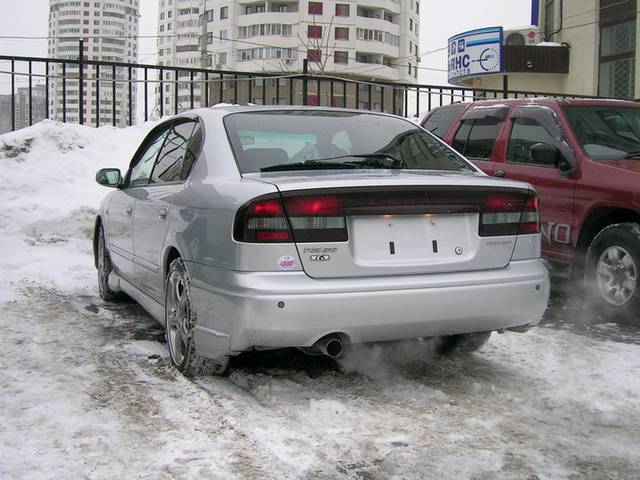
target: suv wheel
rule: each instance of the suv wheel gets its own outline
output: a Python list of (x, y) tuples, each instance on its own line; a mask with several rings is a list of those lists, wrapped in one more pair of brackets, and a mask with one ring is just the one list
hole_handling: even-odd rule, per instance
[(593, 240), (587, 252), (585, 267), (585, 282), (587, 287), (602, 304), (618, 311), (624, 310), (635, 305), (639, 302), (638, 274), (640, 273), (640, 225), (635, 223), (622, 223), (609, 226), (600, 231)]

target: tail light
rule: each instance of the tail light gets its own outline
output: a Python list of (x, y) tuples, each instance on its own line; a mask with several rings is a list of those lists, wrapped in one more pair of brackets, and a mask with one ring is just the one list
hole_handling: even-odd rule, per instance
[(266, 195), (255, 199), (238, 211), (234, 229), (234, 237), (237, 241), (254, 243), (315, 242), (342, 242), (348, 240), (346, 217), (358, 215), (399, 215), (480, 213), (479, 233), (481, 237), (540, 233), (537, 197), (533, 193), (521, 190), (491, 192), (484, 189), (458, 189), (450, 187), (431, 188), (427, 190), (405, 189), (391, 189), (383, 187), (376, 191), (360, 189), (343, 189), (321, 194), (310, 191), (300, 191)]
[(249, 204), (240, 209), (236, 217), (234, 232), (234, 238), (238, 241), (256, 243), (292, 242), (293, 239), (280, 197), (276, 194), (258, 198)]
[(259, 198), (242, 208), (237, 214), (234, 233), (234, 237), (237, 241), (257, 243), (290, 242), (316, 242), (347, 241), (346, 221), (344, 214), (340, 209), (338, 197), (331, 195), (312, 195), (284, 197), (284, 205), (279, 195), (270, 195)]
[(538, 210), (538, 200), (534, 193), (527, 195), (506, 193), (504, 194), (493, 194), (486, 197), (484, 206), (480, 215), (479, 236), (495, 236), (539, 233), (540, 229)]

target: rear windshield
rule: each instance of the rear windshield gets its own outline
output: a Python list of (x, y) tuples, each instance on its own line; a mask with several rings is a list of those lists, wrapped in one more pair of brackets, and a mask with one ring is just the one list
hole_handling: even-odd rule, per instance
[(450, 148), (417, 126), (403, 119), (369, 113), (297, 110), (283, 111), (240, 112), (226, 116), (224, 122), (237, 162), (242, 173), (273, 171), (349, 168), (440, 170), (471, 173), (475, 171), (467, 162)]
[(640, 158), (640, 108), (603, 106), (565, 106), (565, 111), (571, 125), (586, 154), (593, 159), (607, 159)]
[(441, 138), (443, 137), (451, 126), (459, 117), (463, 112), (466, 107), (462, 104), (455, 105), (439, 108), (435, 110), (427, 117), (423, 123), (423, 127), (435, 135)]

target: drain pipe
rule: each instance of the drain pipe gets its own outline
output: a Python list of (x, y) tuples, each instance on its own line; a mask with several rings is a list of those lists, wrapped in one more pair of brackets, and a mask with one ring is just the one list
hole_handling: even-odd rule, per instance
[[(551, 39), (563, 29), (563, 14), (564, 10), (563, 5), (563, 0), (560, 0), (560, 19), (559, 28), (551, 33), (550, 33), (548, 38), (544, 39), (547, 41), (551, 41)], [(545, 10), (545, 17), (547, 16), (547, 12)]]

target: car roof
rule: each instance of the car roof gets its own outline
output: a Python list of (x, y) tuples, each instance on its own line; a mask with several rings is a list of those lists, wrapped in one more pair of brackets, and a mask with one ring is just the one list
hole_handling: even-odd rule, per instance
[(274, 105), (270, 106), (250, 105), (218, 104), (216, 106), (191, 110), (182, 113), (179, 115), (197, 115), (205, 119), (221, 118), (231, 114), (243, 112), (283, 111), (298, 111), (339, 112), (358, 114), (370, 114), (398, 118), (404, 118), (388, 113), (365, 110), (349, 109), (333, 107), (313, 106), (284, 106)]

